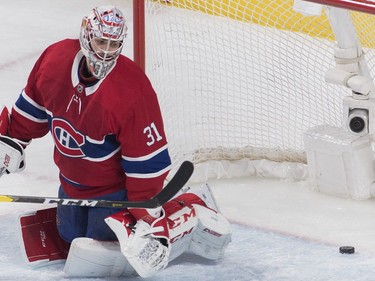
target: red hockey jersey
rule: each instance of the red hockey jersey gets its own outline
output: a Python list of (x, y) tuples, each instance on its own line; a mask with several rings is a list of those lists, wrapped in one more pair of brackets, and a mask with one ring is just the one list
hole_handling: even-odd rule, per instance
[(89, 198), (96, 197), (126, 188), (129, 200), (142, 200), (150, 198), (162, 188), (164, 180), (170, 168), (171, 161), (169, 156), (162, 118), (156, 94), (150, 82), (141, 69), (133, 62), (121, 54), (115, 65), (105, 78), (90, 86), (80, 83), (78, 73), (79, 64), (83, 57), (78, 40), (66, 39), (52, 45), (45, 50), (32, 69), (26, 85), (12, 109), (9, 136), (27, 142), (34, 138), (41, 138), (50, 131), (55, 144), (54, 153), (54, 160), (60, 171), (60, 179), (63, 189), (69, 196), (77, 198)]

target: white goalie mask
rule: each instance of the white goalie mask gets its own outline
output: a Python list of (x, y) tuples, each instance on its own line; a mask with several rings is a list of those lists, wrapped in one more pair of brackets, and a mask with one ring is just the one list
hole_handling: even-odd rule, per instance
[(93, 9), (89, 15), (83, 18), (81, 27), (80, 40), (81, 50), (88, 61), (90, 70), (96, 78), (101, 79), (105, 77), (107, 73), (115, 63), (122, 50), (124, 40), (126, 36), (127, 30), (126, 22), (122, 13), (120, 10), (113, 6), (100, 6)]

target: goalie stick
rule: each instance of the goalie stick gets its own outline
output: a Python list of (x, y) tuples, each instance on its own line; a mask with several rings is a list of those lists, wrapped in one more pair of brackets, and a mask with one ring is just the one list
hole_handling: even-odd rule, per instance
[(157, 208), (167, 202), (174, 197), (187, 182), (190, 178), (194, 170), (193, 164), (188, 161), (184, 161), (181, 165), (176, 173), (173, 177), (158, 194), (146, 201), (113, 201), (105, 200), (83, 199), (65, 199), (53, 197), (22, 196), (14, 195), (0, 195), (0, 202), (9, 202), (28, 203), (49, 204), (54, 203), (60, 205), (85, 206), (86, 207), (100, 207), (123, 208), (133, 207), (136, 208)]

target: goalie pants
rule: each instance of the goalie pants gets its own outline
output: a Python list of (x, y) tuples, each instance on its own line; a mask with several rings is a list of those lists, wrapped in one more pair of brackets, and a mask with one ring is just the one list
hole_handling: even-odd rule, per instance
[[(113, 232), (104, 221), (105, 218), (119, 211), (119, 208), (97, 208), (73, 206), (69, 206), (59, 205), (57, 208), (57, 215), (56, 222), (58, 231), (62, 239), (69, 243), (71, 243), (73, 239), (80, 237), (86, 237), (98, 240), (113, 241), (117, 241), (115, 234)], [(110, 200), (119, 201), (123, 201), (127, 200), (126, 191), (122, 191), (95, 198), (94, 199)], [(69, 198), (69, 196), (65, 193), (61, 187), (59, 189), (59, 198)]]

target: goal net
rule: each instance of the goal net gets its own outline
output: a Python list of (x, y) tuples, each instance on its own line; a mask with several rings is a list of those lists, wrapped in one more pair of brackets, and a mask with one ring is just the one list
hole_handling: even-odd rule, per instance
[[(196, 174), (205, 177), (230, 177), (242, 172), (260, 172), (253, 164), (246, 164), (240, 168), (229, 168), (230, 164), (237, 162), (256, 163), (265, 162), (272, 163), (270, 170), (275, 169), (274, 162), (303, 167), (306, 163), (302, 134), (309, 128), (322, 124), (342, 126), (343, 112), (343, 97), (352, 94), (350, 89), (325, 82), (325, 72), (335, 66), (333, 51), (337, 42), (324, 8), (317, 16), (305, 16), (293, 10), (293, 1), (215, 0), (145, 0), (146, 39), (145, 62), (146, 72), (159, 96), (173, 163), (177, 165), (184, 160), (192, 160), (200, 170)], [(351, 15), (371, 73), (374, 69), (375, 17), (368, 14), (352, 11)]]

